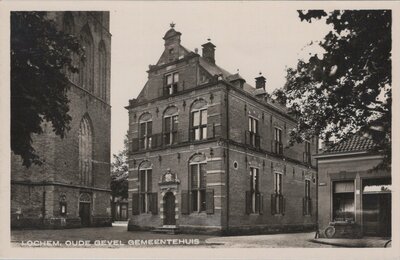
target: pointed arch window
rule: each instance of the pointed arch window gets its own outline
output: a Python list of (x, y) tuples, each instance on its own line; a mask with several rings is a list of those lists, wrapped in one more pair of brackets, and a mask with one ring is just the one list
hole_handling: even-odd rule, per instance
[(89, 117), (87, 115), (82, 118), (80, 125), (79, 134), (79, 170), (80, 184), (88, 186), (92, 185), (92, 167), (93, 145), (93, 135)]
[(65, 12), (63, 19), (63, 29), (66, 34), (73, 34), (74, 32), (74, 19), (72, 13), (67, 11), (68, 12)]
[(85, 60), (80, 62), (80, 83), (83, 88), (91, 92), (93, 92), (94, 83), (93, 80), (94, 73), (93, 69), (94, 65), (94, 54), (93, 39), (88, 25), (85, 25), (81, 32), (81, 42), (84, 48), (85, 52)]
[[(75, 31), (75, 27), (74, 18), (71, 12), (66, 11), (64, 15), (63, 20), (63, 29), (64, 33), (70, 35), (74, 35)], [(74, 73), (70, 71), (66, 68), (66, 75), (72, 83), (77, 83), (79, 77), (79, 73)], [(78, 56), (76, 53), (72, 53), (72, 62), (73, 66), (78, 67), (79, 67), (79, 63), (78, 65), (79, 60)]]
[(102, 40), (99, 45), (99, 91), (99, 95), (101, 99), (106, 100), (107, 98), (107, 54), (104, 42)]

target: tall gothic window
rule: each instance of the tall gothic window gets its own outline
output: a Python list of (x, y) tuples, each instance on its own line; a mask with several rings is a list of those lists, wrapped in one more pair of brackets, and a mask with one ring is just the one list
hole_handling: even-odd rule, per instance
[(63, 19), (63, 27), (64, 33), (69, 34), (74, 34), (74, 21), (73, 16), (71, 12), (65, 12)]
[(94, 73), (93, 69), (94, 65), (94, 54), (93, 39), (88, 25), (85, 25), (82, 30), (81, 33), (81, 42), (85, 50), (85, 60), (80, 62), (80, 83), (83, 88), (91, 92), (93, 92), (94, 83), (93, 80)]
[[(67, 12), (69, 11), (65, 12), (63, 19), (63, 29), (64, 33), (70, 35), (74, 35), (75, 24), (74, 23), (74, 18), (72, 14), (72, 12)], [(79, 75), (78, 73), (73, 73), (69, 71), (66, 68), (66, 74), (70, 81), (74, 83), (77, 83)], [(78, 67), (78, 63), (79, 59), (77, 54), (73, 52), (72, 57), (72, 64), (77, 67)]]
[(92, 165), (93, 147), (92, 149), (93, 143), (93, 135), (89, 117), (86, 114), (81, 121), (80, 125), (79, 134), (79, 163), (80, 183), (83, 185), (92, 185)]
[(106, 100), (107, 96), (107, 58), (105, 45), (103, 41), (101, 41), (99, 45), (99, 92), (99, 96), (104, 100)]

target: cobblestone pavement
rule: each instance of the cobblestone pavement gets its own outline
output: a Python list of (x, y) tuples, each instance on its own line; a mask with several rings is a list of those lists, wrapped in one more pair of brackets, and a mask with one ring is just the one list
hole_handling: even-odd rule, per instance
[(314, 243), (311, 241), (314, 237), (315, 233), (313, 232), (308, 233), (301, 233), (279, 234), (260, 235), (244, 236), (215, 237), (206, 240), (207, 243), (223, 244), (223, 247), (240, 248), (283, 248), (287, 247), (296, 248), (307, 248), (336, 247), (332, 245)]
[[(94, 228), (66, 229), (62, 230), (15, 230), (11, 231), (11, 239), (14, 246), (23, 246), (68, 247), (150, 247), (171, 246), (180, 247), (195, 246), (216, 248), (221, 247), (255, 248), (276, 247), (335, 247), (331, 245), (312, 243), (311, 240), (314, 237), (314, 233), (281, 234), (265, 235), (241, 236), (220, 237), (204, 235), (179, 234), (175, 235), (165, 234), (158, 234), (147, 232), (127, 231), (126, 225), (118, 224), (112, 227)], [(39, 241), (42, 242), (39, 246)]]

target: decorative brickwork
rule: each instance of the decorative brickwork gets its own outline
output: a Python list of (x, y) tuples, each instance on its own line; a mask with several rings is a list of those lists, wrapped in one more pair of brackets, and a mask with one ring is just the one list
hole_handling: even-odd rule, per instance
[[(158, 228), (163, 226), (166, 214), (165, 197), (171, 191), (175, 197), (176, 217), (174, 225), (183, 232), (242, 233), (278, 232), (314, 229), (316, 222), (316, 186), (314, 182), (308, 183), (310, 192), (307, 203), (312, 204), (309, 214), (303, 214), (303, 201), (306, 183), (301, 174), (286, 174), (286, 172), (306, 172), (310, 175), (316, 175), (315, 160), (304, 160), (305, 144), (297, 144), (292, 147), (288, 146), (288, 131), (297, 123), (287, 114), (285, 109), (259, 93), (255, 94), (255, 88), (246, 83), (240, 75), (232, 75), (215, 64), (215, 46), (210, 42), (204, 45), (203, 57), (186, 49), (180, 44), (181, 34), (172, 27), (165, 35), (165, 50), (156, 65), (150, 65), (148, 81), (139, 96), (129, 101), (129, 140), (130, 144), (129, 165), (129, 230)], [(153, 181), (151, 189), (157, 196), (159, 203), (159, 214), (137, 213), (141, 201), (135, 196), (141, 185), (139, 174), (141, 164), (144, 160), (151, 162), (153, 180), (162, 180), (169, 171), (179, 177), (179, 181), (167, 185)], [(275, 195), (274, 175), (278, 171), (281, 175), (282, 192), (278, 197), (280, 206), (286, 208), (275, 213), (271, 211), (271, 195)], [(140, 145), (141, 129), (149, 129), (140, 121), (144, 114), (151, 119), (151, 147)], [(175, 142), (165, 142), (164, 134), (170, 134), (171, 123), (164, 120), (163, 111), (168, 111), (174, 107), (175, 124)], [(317, 153), (317, 142), (313, 139), (310, 144), (311, 153)], [(166, 93), (163, 89), (173, 83), (176, 90)], [(251, 169), (258, 169), (251, 183)], [(281, 130), (279, 137), (274, 136), (276, 127)], [(177, 81), (171, 81), (168, 75), (176, 75)]]

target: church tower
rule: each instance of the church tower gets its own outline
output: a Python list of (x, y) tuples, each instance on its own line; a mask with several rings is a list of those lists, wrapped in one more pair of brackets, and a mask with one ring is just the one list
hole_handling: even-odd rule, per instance
[(54, 134), (50, 123), (43, 123), (44, 134), (33, 136), (33, 144), (40, 157), (44, 162), (41, 166), (33, 165), (28, 169), (23, 166), (20, 158), (12, 153), (11, 162), (11, 228), (66, 228), (86, 226), (111, 226), (110, 185), (110, 147), (111, 117), (110, 94), (111, 35), (109, 29), (109, 12), (48, 12), (47, 17), (55, 22), (59, 30), (77, 37), (85, 49), (86, 61), (80, 61), (75, 57), (74, 63), (79, 67), (80, 73), (68, 74), (70, 89), (68, 95), (69, 101), (69, 114), (72, 118), (70, 125), (71, 129), (67, 132), (66, 137), (62, 139)]

